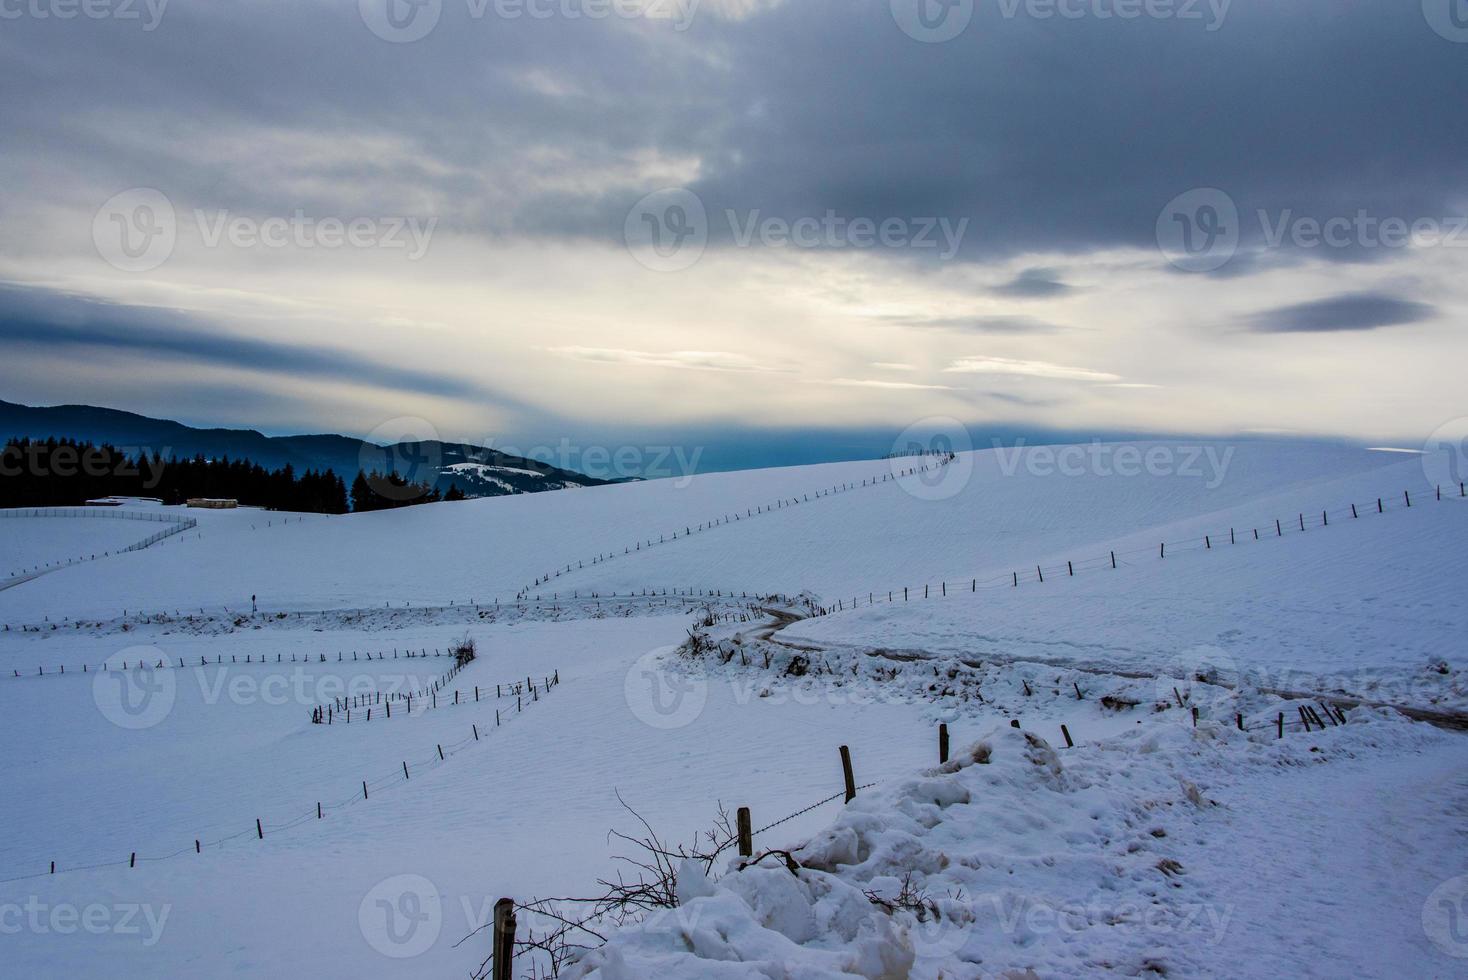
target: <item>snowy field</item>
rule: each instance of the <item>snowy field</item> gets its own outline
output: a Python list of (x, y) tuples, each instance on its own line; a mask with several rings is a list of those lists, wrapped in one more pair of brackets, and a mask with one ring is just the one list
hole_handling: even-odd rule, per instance
[[(121, 506), (88, 508), (45, 508), (0, 510), (0, 588), (34, 577), (36, 573), (51, 574), (63, 567), (126, 557), (116, 553), (163, 533), (163, 539), (147, 546), (152, 550), (188, 540), (201, 541), (208, 532), (245, 532), (321, 520), (323, 516), (269, 513), (253, 508), (211, 510), (162, 505), (151, 500), (125, 499)], [(179, 528), (191, 520), (197, 527)]]
[(77, 518), (34, 516), (6, 517), (0, 535), (0, 581), (66, 562), (86, 559), (129, 546), (166, 527), (158, 523), (112, 518)]
[[(1468, 500), (1435, 483), (1432, 460), (1334, 445), (1250, 443), (1028, 449), (823, 465), (561, 491), (328, 518), (247, 511), (193, 512), (201, 526), (144, 551), (85, 562), (0, 592), (0, 734), (9, 748), (0, 807), (0, 972), (7, 976), (474, 976), (490, 951), (486, 921), (494, 901), (593, 896), (636, 850), (609, 830), (691, 844), (726, 809), (751, 808), (756, 865), (742, 869), (734, 848), (677, 867), (679, 907), (569, 938), (595, 948), (562, 974), (610, 980), (650, 977), (1460, 976), (1468, 966), (1468, 743), (1463, 740)], [(0, 556), (38, 559), (93, 547), (63, 519), (14, 535), (0, 520)], [(840, 746), (848, 745), (860, 791), (843, 806)], [(450, 678), (452, 646), (468, 635), (478, 657)], [(952, 762), (938, 768), (938, 724), (949, 726)], [(520, 937), (554, 922), (523, 910)], [(549, 907), (578, 920), (587, 907), (558, 901)]]

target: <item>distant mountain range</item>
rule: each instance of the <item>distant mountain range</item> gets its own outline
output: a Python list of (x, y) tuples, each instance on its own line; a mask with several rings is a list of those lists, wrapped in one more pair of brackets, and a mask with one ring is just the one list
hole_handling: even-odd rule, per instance
[(64, 438), (110, 444), (131, 454), (142, 452), (164, 456), (247, 459), (273, 469), (290, 464), (296, 471), (333, 469), (348, 485), (359, 470), (384, 472), (391, 470), (412, 481), (431, 483), (444, 492), (453, 484), (468, 496), (491, 496), (600, 485), (611, 482), (478, 446), (440, 442), (407, 442), (384, 446), (336, 434), (271, 437), (250, 429), (194, 428), (172, 420), (156, 419), (120, 410), (84, 405), (33, 407), (0, 400), (0, 438)]

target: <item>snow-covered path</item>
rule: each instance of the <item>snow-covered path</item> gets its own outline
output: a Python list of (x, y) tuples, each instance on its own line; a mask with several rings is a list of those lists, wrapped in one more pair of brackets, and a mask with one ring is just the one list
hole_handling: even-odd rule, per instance
[[(1437, 885), (1468, 870), (1468, 736), (1457, 736), (1437, 748), (1388, 762), (1374, 758), (1340, 759), (1309, 769), (1280, 771), (1263, 781), (1229, 792), (1227, 828), (1192, 845), (1205, 857), (1188, 868), (1198, 884), (1232, 906), (1229, 926), (1216, 950), (1217, 974), (1244, 977), (1339, 977), (1464, 976), (1468, 959), (1452, 959), (1430, 941), (1423, 927), (1423, 904)], [(1458, 953), (1468, 958), (1468, 943)]]

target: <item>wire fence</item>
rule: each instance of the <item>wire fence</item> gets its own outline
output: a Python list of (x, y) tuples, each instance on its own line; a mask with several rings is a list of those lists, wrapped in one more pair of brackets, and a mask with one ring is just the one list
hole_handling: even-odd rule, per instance
[[(211, 839), (195, 838), (192, 842), (173, 851), (150, 855), (132, 851), (127, 858), (64, 865), (52, 860), (46, 870), (8, 874), (0, 879), (0, 884), (34, 879), (62, 873), (126, 867), (169, 860), (188, 854), (201, 854), (206, 850), (221, 850), (228, 844), (249, 839), (263, 841), (268, 834), (272, 837), (324, 819), (331, 814), (368, 801), (381, 792), (404, 787), (415, 778), (443, 767), (455, 756), (471, 750), (496, 730), (511, 722), (520, 712), (497, 716), (493, 727), (487, 724), (482, 731), (477, 723), (471, 724), (471, 734), (455, 742), (436, 743), (434, 753), (424, 760), (404, 760), (390, 772), (362, 780), (360, 791), (333, 801), (318, 800), (312, 806), (276, 820), (267, 820), (257, 817), (243, 829)], [(546, 695), (560, 684), (558, 676), (551, 679), (544, 691)]]
[(117, 509), (110, 506), (94, 506), (92, 507), (45, 507), (11, 508), (0, 509), (0, 519), (13, 518), (34, 518), (39, 517), (120, 519), (169, 523), (178, 523), (195, 520), (178, 515), (146, 511), (129, 511)]
[[(587, 596), (555, 594), (545, 600), (507, 601), (496, 599), (483, 602), (473, 599), (414, 605), (408, 602), (396, 607), (386, 602), (382, 608), (362, 607), (315, 610), (272, 611), (266, 610), (232, 610), (227, 606), (218, 606), (218, 613), (209, 612), (206, 607), (196, 607), (199, 612), (123, 610), (120, 619), (123, 623), (142, 625), (208, 621), (221, 613), (239, 626), (259, 620), (279, 620), (329, 616), (361, 618), (382, 611), (396, 615), (413, 614), (427, 618), (447, 614), (463, 614), (466, 624), (504, 613), (527, 615), (545, 613), (558, 614), (569, 611), (573, 601), (599, 610), (601, 602), (626, 602), (636, 600), (651, 608), (660, 605), (687, 609), (706, 605), (710, 599), (733, 602), (742, 598), (761, 601), (789, 598), (780, 596), (765, 596), (747, 592), (719, 591), (689, 587), (662, 587), (621, 592), (589, 592)], [(77, 629), (86, 623), (101, 628), (117, 621), (70, 616), (54, 623), (49, 617), (38, 623), (0, 623), (0, 631), (41, 632), (58, 630), (63, 623)]]
[[(352, 710), (356, 708), (359, 724), (372, 721), (375, 707), (379, 721), (393, 718), (392, 705), (400, 704), (398, 718), (419, 716), (438, 709), (478, 704), (489, 698), (490, 685), (474, 685), (470, 688), (446, 690), (446, 686), (472, 660), (458, 664), (439, 678), (415, 691), (372, 692), (348, 697), (340, 697), (312, 708), (311, 719), (314, 724), (332, 725), (338, 717), (343, 724), (352, 724)], [(495, 701), (515, 697), (516, 712), (522, 711), (525, 698), (537, 702), (542, 691), (548, 692), (559, 681), (558, 670), (544, 678), (542, 685), (537, 685), (532, 678), (493, 685)], [(496, 708), (496, 720), (500, 712)]]
[[(429, 659), (455, 656), (454, 651), (422, 648), (418, 651), (393, 648), (390, 657), (386, 651), (360, 653), (352, 651), (349, 661), (344, 651), (338, 651), (334, 662), (327, 654), (291, 654), (288, 661), (283, 653), (277, 653), (274, 660), (270, 660), (268, 654), (247, 654), (243, 662), (235, 654), (226, 662), (221, 653), (212, 661), (202, 654), (194, 664), (194, 658), (166, 658), (129, 661), (125, 658), (113, 663), (106, 662), (94, 664), (83, 663), (71, 666), (71, 675), (134, 669), (145, 664), (150, 669), (179, 669), (215, 666), (273, 666), (287, 664), (315, 664), (372, 662), (403, 659)], [(68, 676), (67, 665), (60, 664), (49, 667), (39, 666), (33, 672), (12, 668), (12, 679)]]
[[(1380, 497), (1363, 504), (1351, 503), (1338, 508), (1299, 513), (1289, 518), (1272, 518), (1260, 525), (1227, 528), (1198, 537), (1121, 551), (1111, 549), (1107, 554), (1045, 566), (1040, 564), (986, 578), (970, 577), (968, 590), (962, 590), (963, 580), (949, 580), (880, 591), (869, 591), (866, 604), (861, 603), (859, 593), (848, 602), (843, 596), (833, 604), (818, 607), (812, 615), (823, 616), (873, 605), (939, 597), (1045, 583), (1047, 578), (1072, 578), (1082, 571), (1113, 570), (1150, 558), (1163, 560), (1182, 554), (1219, 550), (1254, 542), (1298, 536), (1310, 530), (1357, 520), (1367, 515), (1406, 510), (1424, 505), (1423, 497), (1413, 498), (1410, 491), (1402, 491), (1401, 496)], [(1458, 494), (1444, 494), (1440, 486), (1425, 501), (1439, 502), (1468, 500), (1468, 486), (1457, 484)]]
[(117, 510), (107, 507), (93, 507), (71, 508), (45, 507), (0, 510), (0, 519), (37, 518), (83, 518), (144, 521), (173, 525), (133, 544), (77, 557), (52, 561), (16, 570), (0, 582), (0, 589), (11, 587), (58, 569), (110, 556), (142, 550), (167, 538), (197, 527), (197, 520), (179, 515)]
[[(848, 746), (839, 747), (844, 785), (843, 789), (752, 830), (750, 808), (738, 807), (734, 827), (729, 829), (724, 808), (720, 803), (720, 830), (729, 835), (708, 854), (664, 848), (655, 834), (644, 840), (629, 839), (653, 853), (650, 861), (632, 861), (641, 871), (652, 874), (655, 880), (649, 883), (641, 874), (634, 883), (619, 878), (609, 893), (596, 898), (518, 900), (503, 897), (497, 902), (493, 950), (470, 976), (488, 980), (492, 968), (494, 977), (511, 977), (513, 961), (519, 957), (548, 956), (553, 963), (575, 951), (587, 952), (607, 942), (606, 925), (618, 929), (638, 920), (628, 915), (628, 908), (645, 912), (670, 907), (660, 893), (670, 891), (674, 859), (699, 858), (711, 869), (721, 854), (736, 847), (740, 859), (736, 871), (755, 865), (771, 855), (781, 858), (792, 873), (799, 871), (798, 849), (765, 848), (757, 853), (755, 838), (840, 799), (849, 804), (862, 792), (894, 780), (894, 776), (856, 785)], [(1284, 710), (1270, 726), (1279, 740), (1287, 730), (1310, 732), (1349, 724), (1345, 710), (1327, 700), (1315, 704), (1297, 703), (1299, 720), (1286, 723)], [(516, 935), (516, 919), (501, 920), (498, 909), (505, 904), (536, 919), (549, 920), (550, 928), (537, 937), (532, 926), (523, 940)], [(938, 725), (937, 763), (940, 767), (949, 762), (949, 735), (947, 723)], [(589, 904), (595, 909), (587, 915), (572, 918), (560, 913), (558, 906)], [(1067, 724), (1058, 725), (1067, 749), (1076, 748)], [(527, 977), (550, 976), (533, 964)], [(485, 928), (488, 924), (460, 939), (460, 944)], [(1238, 715), (1236, 724), (1244, 731), (1243, 715)], [(1023, 730), (1018, 720), (1011, 720), (1011, 727)], [(1198, 711), (1193, 711), (1193, 726), (1198, 726)], [(1180, 707), (1186, 698), (1178, 694)]]
[[(675, 529), (670, 533), (661, 533), (655, 543), (650, 536), (624, 548), (622, 555), (627, 556), (703, 532), (824, 498), (933, 471), (947, 465), (955, 458), (951, 452), (932, 452), (918, 455), (938, 457), (933, 462), (880, 474), (860, 481), (847, 482), (786, 498), (748, 508), (743, 516), (734, 511), (703, 521), (696, 525), (686, 524), (681, 534)], [(600, 553), (594, 558), (582, 560), (537, 577), (533, 583), (522, 588), (516, 595), (517, 600), (527, 599), (533, 590), (562, 576), (589, 566), (597, 566), (616, 557), (615, 552)]]
[[(1193, 728), (1198, 728), (1201, 722), (1235, 727), (1241, 732), (1282, 739), (1287, 732), (1313, 733), (1348, 724), (1347, 710), (1340, 706), (1356, 707), (1356, 702), (1322, 698), (1312, 699), (1291, 699), (1285, 707), (1249, 714), (1237, 712), (1231, 716), (1211, 717), (1201, 715), (1199, 708), (1191, 704), (1191, 692), (1184, 694), (1173, 688), (1178, 708), (1190, 710)], [(848, 802), (861, 792), (884, 783), (881, 779), (857, 785), (853, 779), (849, 751), (843, 745), (841, 755), (846, 788), (748, 832), (742, 842), (738, 834), (718, 846), (710, 857), (716, 857), (730, 847), (747, 847), (752, 839), (828, 804), (844, 798)], [(939, 724), (937, 743), (937, 765), (948, 763), (950, 741), (948, 725)], [(1068, 724), (1059, 724), (1057, 729), (1067, 750), (1076, 746)], [(1012, 728), (1025, 730), (1017, 718), (1009, 721)]]

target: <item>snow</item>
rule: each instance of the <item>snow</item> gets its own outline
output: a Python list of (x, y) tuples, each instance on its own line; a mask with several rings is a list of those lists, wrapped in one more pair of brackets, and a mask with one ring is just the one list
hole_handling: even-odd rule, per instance
[(160, 524), (119, 519), (110, 520), (39, 516), (6, 518), (0, 529), (0, 580), (32, 572), (49, 565), (85, 560), (108, 551), (127, 547), (167, 527)]
[[(1105, 561), (1070, 578), (1061, 562), (1056, 577), (970, 592), (971, 580), (960, 582), (947, 598), (879, 604), (804, 622), (786, 631), (789, 639), (919, 650), (928, 654), (1013, 659), (1122, 671), (1166, 671), (1174, 676), (1206, 660), (1234, 682), (1280, 690), (1318, 690), (1395, 703), (1468, 708), (1468, 686), (1431, 668), (1459, 654), (1468, 629), (1468, 607), (1460, 601), (1468, 566), (1468, 506), (1454, 500), (1341, 522), (1277, 538), (1273, 528), (1257, 543), (1250, 535), (1229, 547), (1225, 517), (1210, 526), (1224, 530), (1219, 546), (1159, 559), (1155, 550), (1126, 561), (1114, 572)], [(1255, 518), (1271, 513), (1267, 506), (1256, 509)]]
[(539, 471), (521, 468), (470, 462), (450, 464), (446, 469), (456, 472), (471, 472), (484, 477), (491, 476), (496, 473), (508, 473), (539, 478), (544, 478), (545, 474)]
[[(839, 977), (1081, 976), (1109, 973), (1132, 976), (1426, 975), (1455, 968), (1415, 922), (1438, 868), (1435, 855), (1463, 851), (1457, 808), (1468, 798), (1468, 774), (1454, 736), (1417, 731), (1396, 717), (1365, 714), (1315, 737), (1264, 742), (1224, 728), (1135, 731), (1093, 748), (1058, 751), (1037, 735), (1005, 727), (960, 750), (952, 763), (856, 798), (827, 829), (793, 850), (797, 871), (771, 858), (742, 869), (736, 863), (717, 883), (697, 882), (683, 907), (658, 914), (586, 958), (571, 975), (602, 980), (642, 976)], [(1359, 760), (1386, 748), (1406, 762), (1385, 780)], [(1387, 819), (1396, 823), (1386, 854), (1378, 841)]]
[[(586, 977), (820, 977), (1457, 975), (1468, 952), (1443, 912), (1468, 894), (1468, 839), (1460, 828), (1468, 781), (1464, 737), (1373, 705), (1461, 718), (1468, 499), (1434, 492), (1432, 459), (1321, 443), (1108, 444), (842, 463), (518, 495), (339, 517), (148, 507), (199, 519), (199, 527), (146, 550), (67, 567), (0, 592), (0, 735), (10, 747), (0, 808), (0, 971), (12, 976), (307, 975), (322, 977), (471, 975), (489, 952), (483, 925), (495, 900), (588, 896), (629, 851), (608, 830), (639, 830), (624, 802), (668, 840), (688, 844), (726, 809), (752, 809), (755, 855), (781, 850), (742, 870), (732, 851), (682, 867), (679, 906), (624, 925), (596, 922), (610, 941), (567, 972)], [(440, 653), (468, 632), (480, 655), (436, 694), (462, 704), (314, 726), (311, 709), (340, 695), (421, 688), (452, 666)], [(63, 554), (86, 530), (57, 519), (51, 528), (0, 520), (5, 555)], [(845, 805), (837, 747), (848, 745), (861, 791)], [(529, 678), (538, 686), (529, 704), (484, 693)], [(952, 762), (935, 768), (938, 724), (952, 733)], [(1332, 719), (1305, 731), (1304, 705)], [(523, 911), (521, 934), (549, 923)]]

